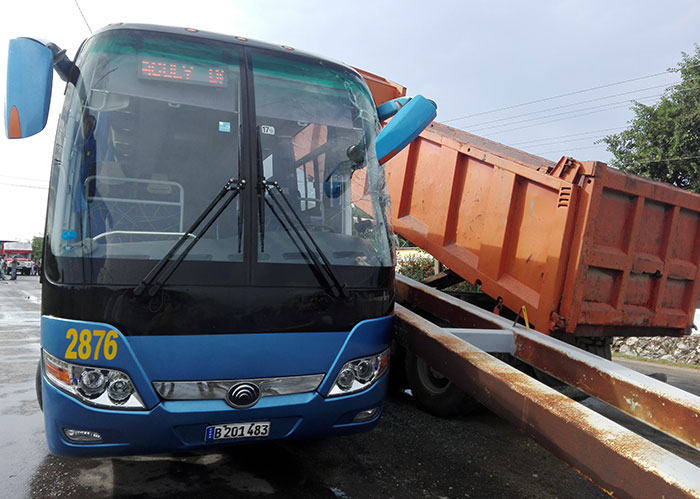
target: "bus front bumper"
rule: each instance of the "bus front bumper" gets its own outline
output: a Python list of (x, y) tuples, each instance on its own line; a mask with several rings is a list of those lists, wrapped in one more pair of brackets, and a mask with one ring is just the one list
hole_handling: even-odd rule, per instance
[[(388, 371), (379, 380), (366, 390), (351, 395), (325, 398), (315, 392), (299, 394), (263, 397), (254, 407), (246, 409), (232, 409), (222, 400), (162, 401), (151, 410), (143, 411), (107, 410), (87, 405), (52, 385), (42, 376), (45, 425), (49, 449), (54, 455), (70, 457), (91, 457), (125, 455), (136, 455), (193, 450), (234, 444), (346, 434), (369, 430), (377, 424), (382, 411), (388, 383)], [(205, 441), (206, 428), (215, 425), (269, 421), (269, 434), (265, 437), (250, 437)], [(83, 435), (98, 435), (101, 441), (87, 442), (71, 440), (66, 434), (68, 429)]]

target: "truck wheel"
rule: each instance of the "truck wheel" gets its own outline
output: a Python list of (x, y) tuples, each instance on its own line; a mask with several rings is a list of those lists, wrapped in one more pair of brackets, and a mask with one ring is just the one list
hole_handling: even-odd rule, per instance
[(594, 354), (607, 360), (611, 360), (611, 339), (608, 337), (582, 337), (575, 337), (575, 345), (580, 348)]
[(43, 405), (42, 382), (41, 361), (38, 362), (36, 373), (35, 382), (35, 386), (37, 401), (40, 408), (43, 413)]
[(452, 417), (467, 414), (477, 409), (480, 405), (476, 400), (466, 394), (455, 385), (437, 371), (429, 366), (425, 361), (411, 352), (406, 350), (405, 363), (407, 381), (417, 405), (423, 410), (433, 415), (441, 417)]

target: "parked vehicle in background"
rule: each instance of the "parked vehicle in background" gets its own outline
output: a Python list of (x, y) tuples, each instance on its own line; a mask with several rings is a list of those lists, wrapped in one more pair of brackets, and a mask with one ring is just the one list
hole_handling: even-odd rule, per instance
[(32, 248), (30, 243), (13, 241), (11, 242), (5, 242), (1, 244), (0, 255), (5, 256), (5, 265), (4, 270), (7, 275), (10, 270), (10, 264), (13, 258), (16, 258), (18, 263), (17, 274), (30, 275), (33, 264), (32, 258)]

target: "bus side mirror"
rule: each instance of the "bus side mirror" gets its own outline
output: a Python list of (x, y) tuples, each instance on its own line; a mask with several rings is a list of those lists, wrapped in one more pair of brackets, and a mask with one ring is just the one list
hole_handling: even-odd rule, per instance
[[(417, 95), (404, 104), (396, 111), (392, 120), (385, 126), (376, 139), (376, 150), (380, 165), (384, 164), (416, 138), (435, 118), (437, 113), (437, 106), (434, 102), (420, 95)], [(380, 108), (385, 105), (401, 99), (396, 99), (380, 106)]]
[(401, 97), (386, 102), (377, 107), (377, 111), (379, 120), (383, 121), (396, 114), (404, 105), (408, 103), (411, 99), (407, 97)]
[(53, 55), (51, 50), (40, 42), (27, 38), (17, 38), (9, 41), (7, 76), (7, 84), (5, 106), (5, 126), (7, 138), (25, 138), (39, 133), (47, 123), (51, 94), (52, 85)]

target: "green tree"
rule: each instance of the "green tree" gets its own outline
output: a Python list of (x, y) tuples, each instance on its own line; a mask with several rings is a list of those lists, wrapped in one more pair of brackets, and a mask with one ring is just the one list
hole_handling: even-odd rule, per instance
[(398, 244), (397, 242), (397, 247), (400, 248), (413, 248), (417, 246), (400, 235), (396, 233)]
[(36, 236), (32, 238), (31, 246), (32, 244), (32, 260), (38, 261), (42, 258), (43, 252), (43, 248), (44, 240), (43, 236)]
[(635, 115), (628, 129), (618, 134), (608, 136), (601, 140), (613, 155), (611, 165), (629, 172), (700, 193), (700, 46), (696, 45), (694, 55), (682, 53), (682, 59), (677, 68), (672, 68), (668, 71), (679, 73), (682, 82), (668, 89), (657, 103), (648, 106), (636, 102), (633, 107)]

